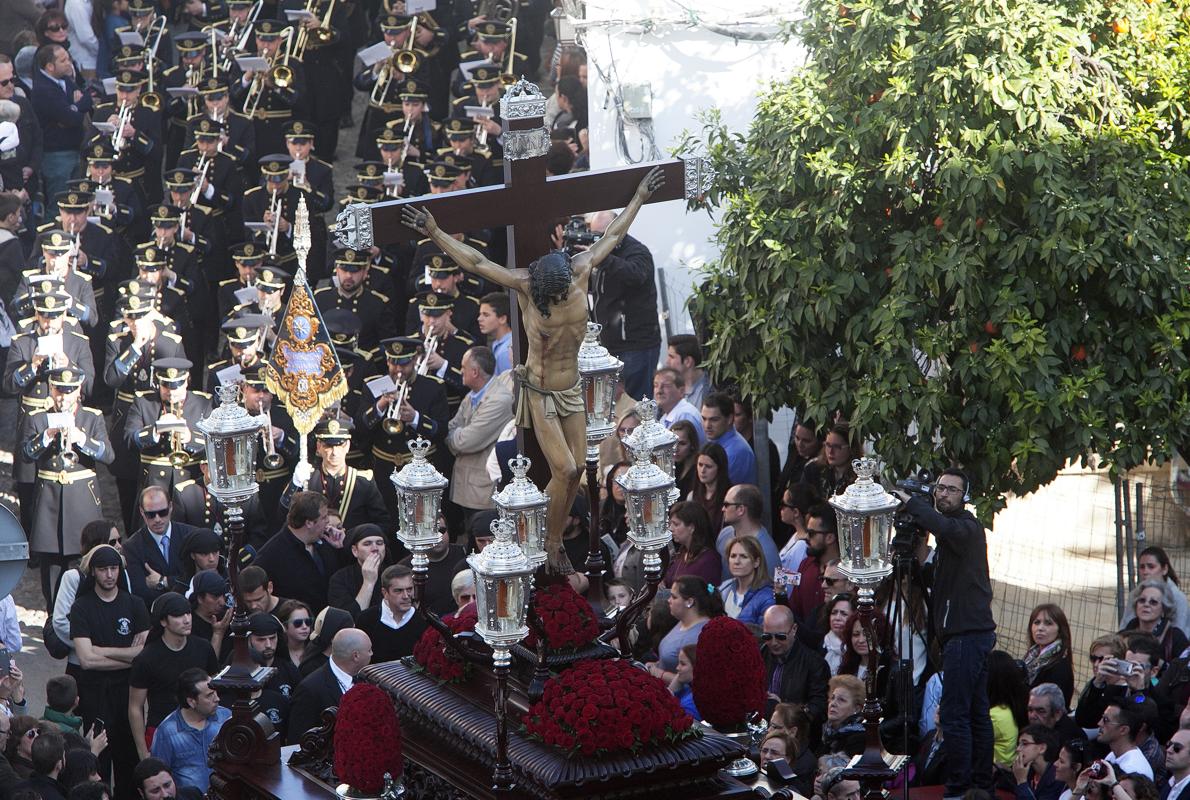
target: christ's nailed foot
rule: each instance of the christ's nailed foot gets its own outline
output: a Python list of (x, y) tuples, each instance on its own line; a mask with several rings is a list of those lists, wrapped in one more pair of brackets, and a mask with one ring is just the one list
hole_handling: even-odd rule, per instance
[(560, 576), (573, 574), (575, 570), (572, 565), (564, 548), (560, 544), (556, 547), (551, 547), (547, 544), (548, 555), (547, 558), (546, 570), (547, 574), (558, 575)]

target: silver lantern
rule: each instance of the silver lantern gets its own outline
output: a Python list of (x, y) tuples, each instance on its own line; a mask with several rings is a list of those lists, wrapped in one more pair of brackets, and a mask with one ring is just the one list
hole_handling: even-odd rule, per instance
[[(641, 422), (631, 434), (623, 440), (623, 444), (631, 451), (643, 449), (649, 452), (651, 460), (673, 480), (675, 479), (675, 457), (678, 437), (657, 420), (657, 403), (653, 400), (644, 398), (636, 404), (635, 411)], [(679, 490), (675, 486), (671, 489), (670, 502), (676, 502), (679, 498)]]
[(521, 453), (507, 462), (514, 477), (501, 491), (493, 494), (493, 500), (497, 507), (500, 518), (508, 520), (512, 525), (515, 542), (519, 545), (534, 568), (544, 564), (547, 558), (545, 547), (547, 512), (549, 497), (528, 478), (528, 472), (532, 464), (531, 460)]
[(475, 631), (493, 650), (493, 661), (498, 666), (510, 663), (509, 649), (528, 635), (527, 614), (534, 566), (514, 539), (514, 529), (511, 520), (498, 518), (490, 525), (495, 540), (480, 552), (468, 556), (466, 560), (474, 573), (478, 619)]
[(267, 424), (264, 416), (250, 414), (239, 402), (239, 384), (226, 384), (217, 388), (221, 403), (209, 415), (195, 424), (205, 437), (206, 462), (208, 467), (208, 490), (227, 507), (238, 507), (257, 493), (256, 470), (258, 440), (262, 430)]
[(616, 430), (615, 409), (615, 386), (624, 363), (613, 356), (600, 342), (599, 337), (602, 326), (588, 321), (585, 338), (579, 349), (577, 358), (586, 414), (586, 461), (597, 461), (599, 444)]
[(871, 458), (859, 458), (851, 463), (858, 478), (841, 493), (830, 498), (829, 503), (836, 510), (840, 556), (840, 572), (857, 586), (873, 586), (892, 573), (893, 566), (890, 557), (890, 544), (894, 512), (900, 504), (897, 498), (888, 493), (874, 478), (879, 470), (878, 460)]
[(643, 553), (642, 563), (646, 572), (659, 571), (661, 563), (660, 552), (672, 542), (672, 534), (669, 529), (668, 511), (670, 503), (670, 492), (674, 484), (674, 480), (652, 461), (650, 451), (646, 449), (632, 450), (634, 462), (630, 468), (616, 477), (616, 481), (625, 492), (629, 542)]
[(408, 445), (412, 460), (391, 476), (398, 497), (400, 529), (397, 536), (412, 554), (412, 566), (415, 571), (424, 571), (428, 566), (427, 552), (441, 542), (442, 536), (437, 524), (443, 495), (449, 481), (426, 459), (431, 444), (420, 436)]

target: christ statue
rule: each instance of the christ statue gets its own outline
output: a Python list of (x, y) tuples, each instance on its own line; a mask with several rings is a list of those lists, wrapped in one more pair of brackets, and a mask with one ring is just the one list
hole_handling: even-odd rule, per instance
[(547, 512), (547, 570), (557, 575), (573, 572), (561, 542), (570, 509), (578, 490), (585, 456), (586, 419), (576, 358), (588, 323), (587, 291), (590, 274), (619, 245), (642, 205), (665, 183), (661, 168), (654, 168), (643, 178), (627, 207), (607, 228), (603, 236), (587, 250), (572, 258), (557, 249), (532, 262), (528, 269), (507, 269), (488, 260), (479, 252), (442, 231), (428, 210), (404, 206), (401, 222), (431, 239), (463, 269), (515, 292), (528, 343), (524, 364), (515, 368), (520, 391), (517, 410), (517, 425), (532, 428), (552, 474), (546, 490), (550, 500)]

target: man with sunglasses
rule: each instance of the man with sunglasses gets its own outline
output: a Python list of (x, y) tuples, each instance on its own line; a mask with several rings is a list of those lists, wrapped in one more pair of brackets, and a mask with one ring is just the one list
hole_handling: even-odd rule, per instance
[(762, 649), (766, 669), (767, 717), (777, 703), (795, 703), (803, 706), (816, 726), (826, 719), (827, 691), (831, 676), (829, 667), (823, 657), (796, 640), (798, 624), (787, 606), (771, 606), (764, 614), (762, 622)]
[(1184, 795), (1190, 799), (1190, 730), (1178, 730), (1170, 738), (1165, 748), (1165, 765), (1170, 774), (1168, 785), (1158, 787), (1160, 793), (1159, 800), (1180, 800)]
[(28, 200), (27, 186), (33, 175), (40, 167), (42, 155), (42, 143), (43, 137), (36, 113), (29, 99), (16, 91), (17, 87), (13, 63), (8, 56), (0, 53), (0, 100), (8, 100), (20, 107), (20, 116), (16, 121), (19, 143), (12, 149), (0, 153), (0, 176), (5, 190), (19, 193), (24, 201)]
[(138, 515), (142, 523), (134, 535), (127, 539), (123, 547), (132, 592), (143, 599), (148, 607), (168, 590), (169, 586), (181, 579), (184, 552), (188, 538), (197, 529), (172, 519), (173, 506), (165, 489), (157, 486), (148, 486), (139, 494)]
[(962, 471), (948, 468), (938, 476), (932, 498), (916, 494), (908, 499), (904, 507), (919, 526), (933, 534), (937, 546), (932, 579), (932, 619), (943, 650), (944, 681), (940, 709), (940, 724), (943, 729), (947, 768), (945, 799), (961, 797), (971, 786), (991, 791), (993, 778), (993, 730), (989, 714), (987, 658), (996, 643), (996, 627), (991, 610), (992, 595), (987, 556), (985, 528), (965, 506), (969, 499), (970, 481)]

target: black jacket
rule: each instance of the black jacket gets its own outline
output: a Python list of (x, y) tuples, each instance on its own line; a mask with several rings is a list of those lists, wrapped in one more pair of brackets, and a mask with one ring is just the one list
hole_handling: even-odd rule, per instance
[[(286, 528), (281, 529), (260, 550), (253, 563), (266, 571), (272, 581), (276, 595), (301, 601), (308, 606), (315, 615), (327, 606), (327, 593), (330, 577), (340, 566), (338, 553), (332, 546), (321, 541), (315, 544), (313, 558), (300, 540)], [(315, 562), (314, 558), (321, 559), (321, 570)]]
[(140, 596), (148, 608), (165, 590), (146, 584), (146, 564), (165, 578), (167, 587), (174, 581), (180, 581), (184, 565), (182, 553), (188, 539), (196, 528), (175, 520), (171, 520), (169, 549), (170, 555), (168, 564), (147, 529), (142, 526), (123, 546), (123, 553), (133, 594)]
[[(776, 693), (782, 702), (804, 704), (815, 726), (822, 723), (826, 717), (828, 683), (831, 677), (829, 667), (823, 657), (795, 640), (785, 659)], [(771, 687), (773, 672), (779, 662), (765, 647), (763, 653), (766, 670), (766, 692)], [(774, 704), (770, 697), (768, 713)]]
[(657, 310), (658, 304), (652, 254), (646, 246), (627, 234), (623, 240), (592, 273), (589, 283), (589, 290), (594, 302), (594, 319), (603, 326), (601, 341), (612, 353), (646, 349), (661, 344)]
[(992, 593), (988, 566), (986, 533), (981, 523), (965, 508), (953, 514), (943, 515), (936, 510), (928, 499), (914, 495), (905, 506), (922, 527), (934, 534), (937, 546), (932, 592), (932, 612), (935, 629), (941, 639), (962, 634), (993, 632), (996, 627), (991, 611)]
[(298, 744), (302, 735), (309, 730), (320, 726), (320, 715), (324, 709), (337, 705), (343, 692), (336, 677), (328, 664), (321, 667), (302, 680), (292, 697), (288, 725), (289, 739), (288, 744)]

